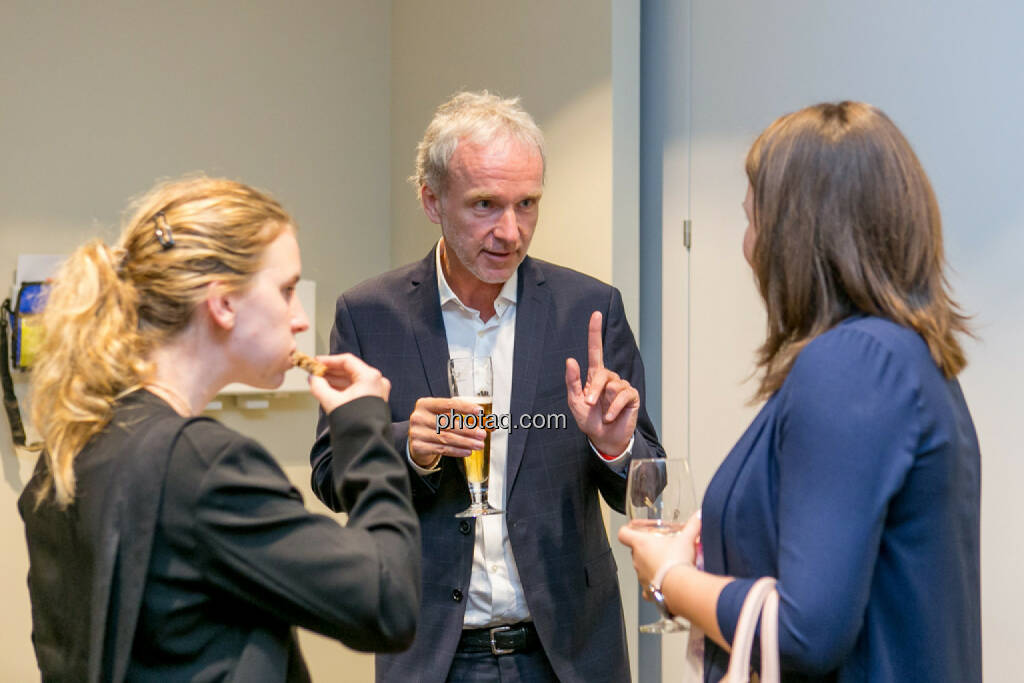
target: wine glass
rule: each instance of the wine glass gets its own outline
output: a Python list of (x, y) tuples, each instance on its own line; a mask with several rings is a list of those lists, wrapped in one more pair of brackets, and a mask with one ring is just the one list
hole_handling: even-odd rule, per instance
[[(493, 411), (493, 375), (490, 357), (461, 357), (450, 359), (448, 363), (449, 387), (453, 398), (477, 404), (480, 408), (480, 413), (461, 416), (461, 424), (468, 428), (484, 428), (484, 421)], [(457, 518), (472, 517), (502, 513), (488, 503), (487, 496), (490, 462), (490, 430), (486, 430), (483, 449), (473, 451), (463, 461), (471, 498), (470, 507), (456, 515)]]
[[(638, 458), (631, 461), (627, 481), (627, 511), (631, 528), (641, 531), (666, 535), (679, 534), (698, 507), (689, 462), (684, 458)], [(683, 631), (690, 627), (683, 618), (668, 619), (663, 617), (656, 622), (640, 626), (640, 631), (644, 633), (667, 633)]]

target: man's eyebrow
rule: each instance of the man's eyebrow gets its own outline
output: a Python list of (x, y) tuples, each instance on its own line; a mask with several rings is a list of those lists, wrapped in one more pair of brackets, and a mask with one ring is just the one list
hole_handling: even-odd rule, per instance
[[(468, 193), (467, 197), (471, 204), (482, 200), (494, 200), (497, 195), (491, 192), (481, 190)], [(527, 194), (516, 201), (531, 200), (539, 200), (544, 192), (540, 191), (539, 192)]]

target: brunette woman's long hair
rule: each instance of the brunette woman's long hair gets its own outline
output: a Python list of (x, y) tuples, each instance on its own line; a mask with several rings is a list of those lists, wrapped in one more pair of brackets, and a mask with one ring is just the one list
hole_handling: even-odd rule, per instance
[(853, 314), (881, 316), (917, 331), (927, 344), (933, 359), (947, 378), (957, 375), (967, 363), (957, 334), (970, 334), (966, 317), (951, 297), (946, 277), (940, 213), (930, 182), (908, 141), (885, 114), (869, 104), (846, 101), (816, 105), (779, 118), (758, 137), (747, 156), (746, 171), (753, 193), (753, 227), (756, 235), (752, 258), (754, 274), (767, 310), (767, 337), (758, 352), (758, 365), (763, 372), (756, 399), (766, 398), (779, 389), (800, 351), (814, 338)]

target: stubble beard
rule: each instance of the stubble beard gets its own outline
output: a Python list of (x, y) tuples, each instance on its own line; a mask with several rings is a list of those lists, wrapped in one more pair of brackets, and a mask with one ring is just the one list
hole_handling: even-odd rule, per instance
[(507, 281), (518, 268), (525, 256), (519, 258), (513, 267), (509, 269), (507, 275), (500, 275), (496, 274), (488, 275), (477, 264), (477, 260), (464, 258), (467, 254), (461, 254), (462, 250), (455, 246), (459, 243), (447, 238), (444, 233), (448, 231), (442, 225), (442, 234), (444, 241), (445, 257), (451, 261), (457, 261), (461, 267), (479, 281), (486, 284), (502, 284)]

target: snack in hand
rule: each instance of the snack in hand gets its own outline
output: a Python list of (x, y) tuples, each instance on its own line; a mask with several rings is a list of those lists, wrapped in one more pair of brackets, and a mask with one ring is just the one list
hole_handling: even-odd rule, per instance
[(290, 360), (293, 365), (300, 368), (313, 375), (320, 377), (324, 375), (327, 369), (325, 365), (314, 358), (300, 351), (296, 350), (290, 355)]

